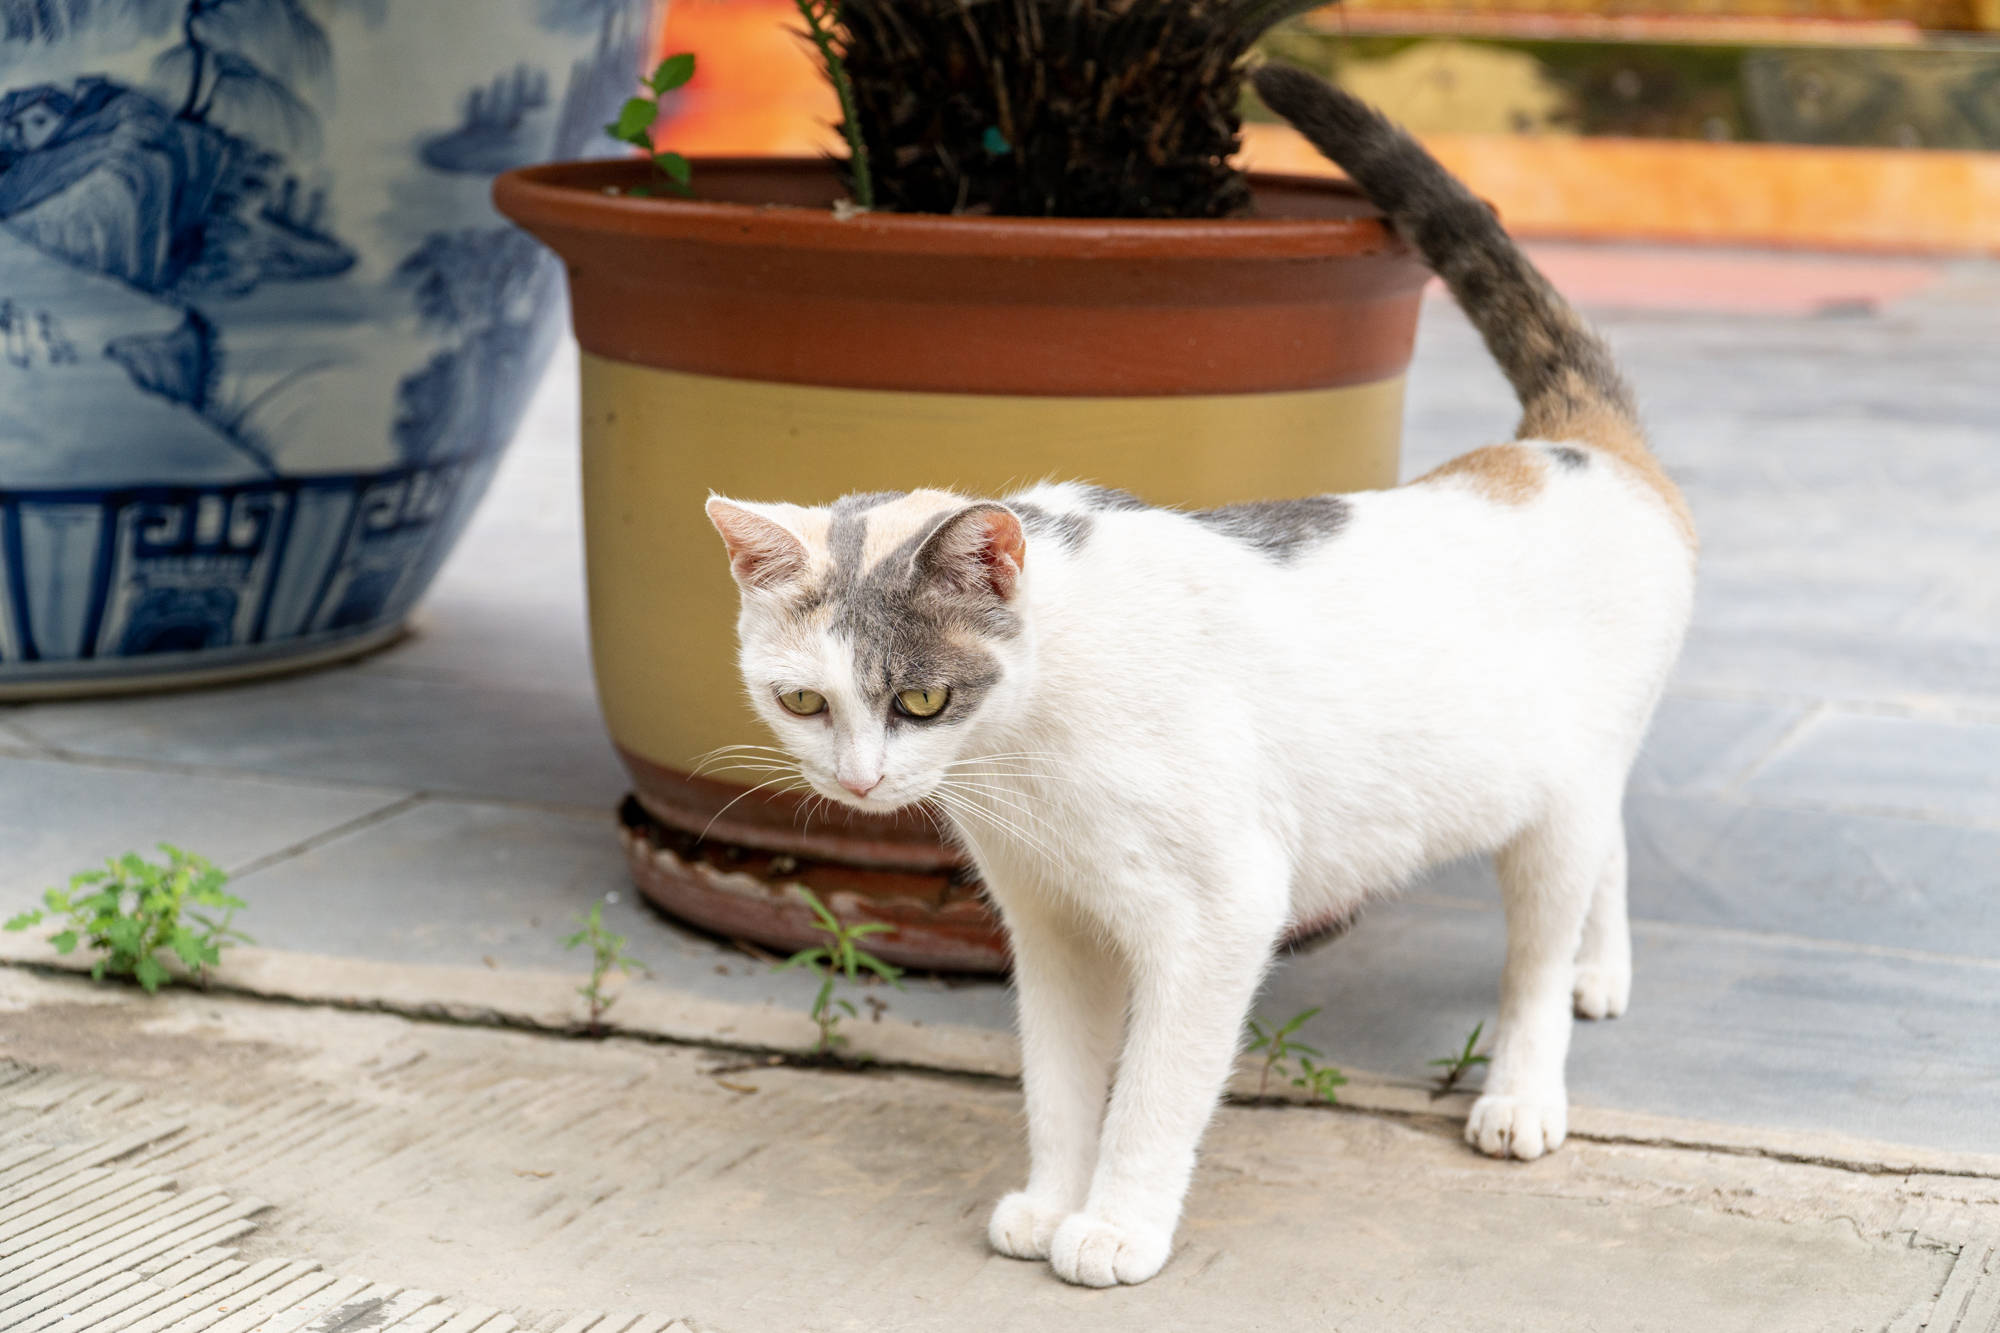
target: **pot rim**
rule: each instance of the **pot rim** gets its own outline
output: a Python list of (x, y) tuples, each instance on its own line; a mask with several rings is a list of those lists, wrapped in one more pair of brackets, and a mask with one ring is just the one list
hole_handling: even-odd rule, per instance
[[(780, 203), (753, 204), (625, 195), (620, 188), (650, 175), (649, 163), (636, 158), (559, 162), (510, 170), (495, 179), (492, 197), (499, 212), (532, 231), (547, 227), (732, 246), (775, 246), (806, 251), (1025, 259), (1096, 257), (1161, 261), (1210, 259), (1286, 261), (1409, 254), (1379, 214), (1350, 217), (1240, 217), (1217, 219), (1085, 219), (882, 213), (862, 213), (843, 218), (826, 208)], [(826, 159), (800, 156), (719, 155), (690, 157), (695, 173), (778, 173), (794, 177), (831, 176)], [(1250, 172), (1253, 193), (1345, 196), (1372, 210), (1361, 190), (1344, 178), (1273, 172)]]

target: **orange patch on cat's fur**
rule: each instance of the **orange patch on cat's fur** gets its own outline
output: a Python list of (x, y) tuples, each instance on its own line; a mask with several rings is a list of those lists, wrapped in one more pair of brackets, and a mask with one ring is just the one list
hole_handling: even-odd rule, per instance
[(1661, 499), (1691, 551), (1698, 549), (1698, 538), (1685, 497), (1650, 450), (1639, 428), (1624, 415), (1605, 405), (1567, 406), (1551, 421), (1538, 420), (1533, 414), (1522, 422), (1522, 434), (1559, 442), (1568, 441), (1586, 444), (1618, 461)]
[(1479, 448), (1454, 458), (1416, 479), (1413, 484), (1424, 484), (1456, 477), (1466, 479), (1485, 497), (1499, 503), (1524, 506), (1540, 492), (1546, 481), (1547, 465), (1543, 458), (1524, 446), (1510, 443)]
[[(1529, 410), (1520, 425), (1520, 438), (1585, 445), (1623, 466), (1660, 499), (1692, 552), (1698, 549), (1698, 539), (1686, 499), (1649, 449), (1640, 429), (1621, 412), (1584, 391)], [(1545, 484), (1551, 464), (1539, 451), (1516, 442), (1479, 448), (1451, 460), (1416, 479), (1415, 485), (1459, 476), (1468, 479), (1480, 493), (1500, 504), (1521, 505), (1533, 500)]]

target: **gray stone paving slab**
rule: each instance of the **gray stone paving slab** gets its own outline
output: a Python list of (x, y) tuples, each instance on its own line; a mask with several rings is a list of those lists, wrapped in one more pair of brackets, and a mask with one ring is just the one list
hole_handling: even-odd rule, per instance
[[(1631, 911), (1642, 920), (1731, 932), (1753, 932), (1867, 949), (1882, 948), (2000, 963), (2000, 830), (1958, 827), (1916, 819), (1770, 807), (1700, 795), (1639, 792), (1626, 799)], [(1481, 859), (1444, 867), (1413, 886), (1413, 895), (1498, 906), (1498, 888), (1489, 864)]]
[(2000, 830), (1958, 828), (1921, 820), (1746, 806), (1712, 798), (1639, 795), (1627, 799), (1632, 911), (1649, 919), (2000, 960)]
[(593, 702), (573, 690), (538, 690), (402, 677), (348, 666), (309, 675), (173, 695), (25, 705), (13, 712), (15, 726), (43, 745), (84, 754), (543, 803), (611, 810), (627, 786)]
[(1674, 679), (1679, 687), (1709, 691), (1768, 692), (1854, 704), (1880, 702), (1917, 707), (1945, 706), (1969, 709), (1981, 716), (2000, 714), (2000, 638), (1908, 633), (1891, 636), (1834, 630), (1794, 629), (1781, 634), (1751, 626), (1714, 626), (1698, 612), (1683, 649)]
[(1810, 714), (1809, 706), (1669, 695), (1661, 701), (1630, 779), (1633, 791), (1718, 791), (1726, 788), (1764, 758)]
[[(1798, 941), (1636, 922), (1632, 1011), (1616, 1021), (1577, 1024), (1569, 1061), (1570, 1095), (1579, 1104), (1790, 1129), (1823, 1129), (1890, 1142), (2000, 1153), (2000, 967), (1990, 962), (1872, 954)], [(1258, 1004), (1265, 1014), (1283, 1018), (1317, 1004), (1325, 1008), (1308, 1035), (1332, 1060), (1393, 1077), (1422, 1078), (1425, 1060), (1455, 1051), (1476, 1022), (1495, 1016), (1505, 931), (1497, 909), (1399, 901), (1373, 907), (1347, 937), (1278, 967)]]
[(584, 966), (580, 954), (565, 952), (558, 940), (574, 929), (574, 918), (610, 893), (621, 899), (606, 909), (613, 928), (657, 938), (665, 947), (675, 934), (630, 906), (624, 859), (610, 812), (598, 817), (434, 799), (237, 880), (236, 889), (253, 902), (258, 943), (271, 947), (412, 962), (478, 966), (490, 959), (512, 966), (559, 970)]
[(170, 842), (207, 856), (224, 867), (238, 867), (281, 852), (396, 803), (405, 794), (392, 789), (366, 790), (242, 776), (199, 775), (97, 765), (83, 765), (30, 757), (0, 757), (0, 899), (8, 916), (49, 884), (64, 882), (75, 871), (97, 867), (107, 857)]
[(1745, 790), (1752, 796), (1838, 807), (1885, 810), (1944, 819), (1977, 821), (2000, 829), (2000, 724), (1832, 714), (1817, 718), (1801, 736), (1751, 778)]

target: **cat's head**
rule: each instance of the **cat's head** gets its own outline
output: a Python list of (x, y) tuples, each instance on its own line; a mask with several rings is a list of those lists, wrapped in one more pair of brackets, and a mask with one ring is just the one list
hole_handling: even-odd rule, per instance
[(706, 512), (723, 538), (742, 600), (738, 623), (740, 671), (751, 702), (817, 792), (855, 808), (882, 813), (932, 796), (955, 763), (970, 763), (982, 753), (981, 737), (1012, 716), (1027, 687), (1033, 657), (1022, 597), (1026, 552), (1022, 522), (1007, 507), (938, 491), (852, 495), (820, 508), (709, 499)]

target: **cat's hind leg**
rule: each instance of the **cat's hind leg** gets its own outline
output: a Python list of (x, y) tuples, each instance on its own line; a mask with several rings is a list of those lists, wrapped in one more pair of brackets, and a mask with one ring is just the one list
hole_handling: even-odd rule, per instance
[(1054, 903), (999, 895), (1012, 949), (1031, 1163), (1027, 1186), (1000, 1199), (989, 1220), (988, 1242), (1000, 1254), (1023, 1259), (1046, 1259), (1057, 1225), (1083, 1205), (1095, 1165), (1113, 1058), (1123, 1029), (1126, 989), (1121, 962), (1088, 929)]
[(1560, 1145), (1568, 1133), (1564, 1067), (1571, 1029), (1576, 959), (1587, 913), (1603, 873), (1617, 827), (1618, 802), (1612, 798), (1564, 802), (1506, 846), (1496, 858), (1506, 920), (1507, 942), (1497, 1037), (1485, 1089), (1472, 1108), (1466, 1127), (1466, 1140), (1488, 1155), (1532, 1160)]
[(1613, 831), (1611, 848), (1594, 889), (1577, 955), (1573, 988), (1573, 1004), (1575, 1016), (1593, 1020), (1620, 1017), (1628, 1008), (1632, 978), (1632, 955), (1627, 906), (1628, 866), (1623, 822)]

